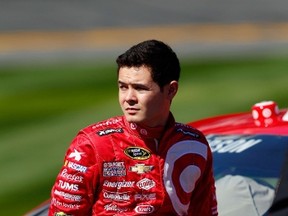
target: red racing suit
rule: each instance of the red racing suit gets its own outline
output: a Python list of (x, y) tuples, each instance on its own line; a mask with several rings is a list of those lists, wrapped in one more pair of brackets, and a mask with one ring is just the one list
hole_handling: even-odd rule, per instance
[(159, 137), (157, 129), (151, 130), (132, 123), (128, 123), (123, 116), (109, 119), (87, 127), (79, 132), (71, 144), (65, 156), (64, 164), (59, 173), (51, 192), (51, 203), (48, 216), (61, 215), (86, 216), (93, 215), (154, 215), (161, 216), (178, 215), (205, 216), (218, 215), (212, 166), (212, 155), (208, 144), (202, 133), (192, 127), (175, 122), (174, 117), (170, 113), (169, 122)]

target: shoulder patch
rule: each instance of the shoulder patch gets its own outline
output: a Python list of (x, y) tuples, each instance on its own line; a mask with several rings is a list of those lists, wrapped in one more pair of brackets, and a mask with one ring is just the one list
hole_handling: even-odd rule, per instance
[(121, 118), (113, 118), (109, 119), (105, 121), (98, 122), (97, 124), (92, 125), (92, 129), (94, 130), (98, 128), (102, 128), (114, 126), (118, 125), (121, 121)]
[(100, 136), (103, 136), (108, 135), (114, 133), (122, 133), (124, 132), (122, 128), (109, 128), (95, 132)]
[(200, 135), (197, 133), (192, 131), (186, 130), (182, 128), (178, 128), (177, 131), (178, 132), (180, 132), (186, 135), (188, 135), (195, 138), (200, 138)]

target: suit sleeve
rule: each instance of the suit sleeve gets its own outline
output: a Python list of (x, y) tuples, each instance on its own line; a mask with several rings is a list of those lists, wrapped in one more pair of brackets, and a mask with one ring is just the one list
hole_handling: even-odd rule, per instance
[(83, 215), (91, 215), (92, 207), (94, 200), (94, 194), (96, 190), (97, 186), (97, 177), (99, 173), (99, 169), (97, 164), (95, 152), (88, 137), (84, 134), (80, 132), (75, 138), (68, 149), (65, 156), (63, 165), (60, 171), (52, 188), (51, 195), (51, 202), (49, 210), (49, 216), (53, 216), (57, 214), (62, 214), (78, 216)]

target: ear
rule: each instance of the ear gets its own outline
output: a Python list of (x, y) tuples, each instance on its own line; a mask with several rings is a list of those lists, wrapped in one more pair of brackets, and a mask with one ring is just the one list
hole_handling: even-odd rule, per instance
[(178, 90), (178, 82), (174, 80), (170, 82), (168, 89), (168, 97), (172, 100), (176, 94)]

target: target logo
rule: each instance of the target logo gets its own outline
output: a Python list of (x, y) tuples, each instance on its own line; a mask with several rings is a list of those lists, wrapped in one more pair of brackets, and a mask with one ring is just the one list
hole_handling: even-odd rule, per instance
[[(197, 165), (197, 160), (200, 161), (207, 160), (207, 146), (200, 142), (193, 140), (186, 140), (174, 144), (168, 151), (166, 156), (164, 168), (164, 176), (165, 188), (171, 200), (173, 200), (172, 204), (174, 208), (178, 215), (187, 215), (190, 202), (182, 203), (178, 195), (184, 197), (190, 197), (193, 190), (194, 190), (195, 184), (201, 175), (201, 169)], [(176, 169), (175, 164), (178, 164)]]

